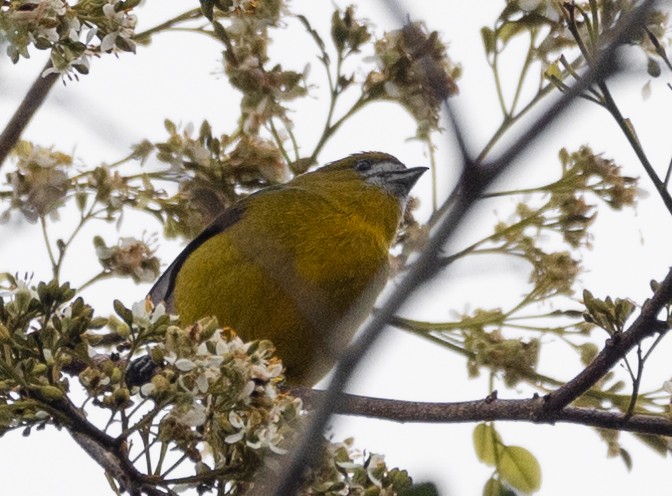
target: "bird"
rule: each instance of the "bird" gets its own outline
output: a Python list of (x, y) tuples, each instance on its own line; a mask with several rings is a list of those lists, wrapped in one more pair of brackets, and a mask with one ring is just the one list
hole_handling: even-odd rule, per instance
[(167, 311), (178, 314), (182, 323), (191, 323), (205, 317), (215, 316), (220, 325), (230, 327), (245, 341), (264, 339), (272, 341), (285, 367), (286, 383), (298, 386), (313, 386), (329, 371), (360, 325), (371, 312), (376, 299), (390, 275), (390, 248), (394, 243), (410, 191), (427, 167), (408, 168), (392, 155), (381, 152), (360, 152), (295, 177), (287, 183), (266, 187), (232, 204), (184, 248), (151, 288), (148, 297), (155, 306), (163, 302)]

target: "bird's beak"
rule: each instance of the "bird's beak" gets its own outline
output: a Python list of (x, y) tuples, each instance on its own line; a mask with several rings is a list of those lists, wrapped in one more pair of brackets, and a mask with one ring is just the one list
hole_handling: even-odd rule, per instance
[(405, 191), (407, 195), (418, 180), (428, 169), (427, 167), (417, 167), (413, 168), (408, 168), (397, 171), (394, 172), (389, 179), (389, 181), (402, 187)]

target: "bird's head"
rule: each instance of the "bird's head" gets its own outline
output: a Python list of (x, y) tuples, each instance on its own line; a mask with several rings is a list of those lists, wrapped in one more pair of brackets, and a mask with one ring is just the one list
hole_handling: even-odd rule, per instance
[(427, 168), (423, 167), (408, 168), (392, 155), (380, 152), (362, 152), (330, 163), (312, 172), (298, 176), (290, 183), (295, 187), (308, 190), (322, 197), (340, 211), (368, 224), (371, 228), (380, 230), (382, 239), (389, 243), (393, 240), (404, 211), (407, 198), (412, 188)]
[(429, 169), (422, 167), (408, 168), (395, 157), (389, 154), (381, 152), (361, 152), (328, 164), (317, 170), (315, 174), (334, 181), (360, 181), (368, 185), (376, 187), (404, 202), (411, 189), (423, 173)]

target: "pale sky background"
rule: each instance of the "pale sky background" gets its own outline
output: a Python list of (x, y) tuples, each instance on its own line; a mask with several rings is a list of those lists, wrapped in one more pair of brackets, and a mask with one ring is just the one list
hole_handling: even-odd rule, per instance
[[(25, 138), (75, 154), (83, 165), (117, 161), (140, 139), (164, 140), (163, 118), (183, 124), (209, 119), (216, 133), (230, 131), (238, 112), (237, 94), (230, 92), (221, 73), (220, 48), (205, 37), (187, 33), (164, 33), (136, 52), (92, 61), (90, 74), (65, 86), (58, 84), (25, 133)], [(565, 425), (549, 426), (500, 422), (496, 425), (506, 443), (527, 447), (541, 461), (543, 477), (541, 495), (582, 494), (625, 494), (670, 495), (670, 461), (658, 456), (626, 433), (622, 443), (633, 455), (634, 467), (629, 473), (620, 459), (606, 459), (606, 446), (591, 428)], [(441, 495), (478, 495), (492, 470), (477, 461), (471, 442), (474, 424), (416, 425), (337, 417), (331, 431), (336, 439), (353, 436), (359, 449), (385, 454), (388, 465), (407, 469), (416, 481), (430, 480), (438, 484)], [(671, 262), (672, 220), (655, 193), (641, 200), (636, 210), (615, 215), (601, 207), (595, 230), (594, 248), (582, 258), (587, 271), (580, 281), (597, 296), (627, 296), (640, 303), (649, 295), (648, 280), (664, 277)], [(467, 380), (465, 362), (448, 351), (400, 331), (390, 330), (362, 367), (350, 391), (373, 396), (430, 401), (456, 401), (483, 398), (488, 392), (485, 380)], [(411, 18), (425, 20), (429, 28), (441, 31), (452, 58), (463, 65), (460, 93), (453, 101), (464, 124), (467, 138), (477, 151), (500, 121), (491, 75), (485, 62), (479, 29), (493, 23), (504, 2), (491, 0), (472, 2), (417, 0), (412, 3)], [(87, 457), (66, 433), (50, 427), (23, 439), (19, 431), (0, 438), (0, 482), (3, 494), (66, 495), (111, 494), (100, 467)], [(559, 171), (557, 152), (563, 146), (574, 152), (584, 142), (623, 165), (627, 174), (642, 177), (641, 188), (653, 191), (636, 158), (605, 111), (582, 101), (548, 132), (497, 187), (502, 188), (546, 182)], [(410, 303), (408, 315), (448, 319), (452, 309), (505, 306), (525, 291), (526, 267), (501, 259), (490, 259), (480, 268), (471, 263), (455, 266)], [(385, 150), (411, 166), (428, 164), (420, 144), (405, 140), (414, 133), (414, 122), (401, 110), (376, 103), (358, 116), (325, 147), (319, 159), (323, 163), (360, 150)], [(672, 154), (667, 119), (672, 101), (672, 92), (664, 86), (672, 77), (665, 70), (646, 101), (640, 93), (647, 77), (623, 78), (611, 84), (624, 115), (630, 117), (652, 162), (662, 176)], [(35, 280), (47, 280), (51, 275), (37, 225), (11, 223), (0, 226), (1, 270), (35, 272)], [(99, 269), (91, 248), (91, 236), (99, 231), (110, 245), (120, 236), (160, 232), (160, 227), (143, 217), (125, 224), (117, 234), (111, 225), (97, 225), (79, 238), (83, 257), (72, 257), (63, 269), (76, 286)], [(0, 58), (0, 126), (6, 122), (45, 60), (45, 53), (32, 51), (32, 58), (13, 67), (7, 58)], [(104, 314), (115, 297), (129, 305), (145, 296), (148, 287), (114, 279), (96, 286), (84, 296)], [(286, 67), (302, 70), (293, 60), (317, 52), (297, 23), (273, 45), (271, 55), (280, 57)], [(460, 232), (460, 246), (510, 214), (511, 201), (481, 204)], [(198, 4), (182, 0), (153, 0), (137, 11), (140, 31)], [(297, 132), (310, 150), (322, 123), (310, 121), (327, 103), (319, 89), (312, 90), (313, 100), (297, 111)], [(541, 357), (542, 370), (567, 379), (580, 371), (578, 362), (545, 337), (546, 346)], [(292, 12), (305, 14), (326, 39), (333, 3), (313, 0), (293, 0)], [(670, 344), (664, 342), (646, 367), (645, 388), (656, 388), (672, 375), (669, 364)], [(380, 2), (361, 2), (358, 13), (372, 20), (379, 31), (397, 27)], [(455, 156), (450, 139), (439, 145), (439, 177), (442, 184), (453, 184)], [(181, 243), (161, 243), (158, 254), (166, 265), (180, 251)], [(424, 214), (430, 205), (429, 177), (424, 177), (414, 192), (424, 201)], [(311, 65), (316, 84), (323, 84), (317, 60)], [(500, 397), (523, 397), (525, 393), (500, 389)]]

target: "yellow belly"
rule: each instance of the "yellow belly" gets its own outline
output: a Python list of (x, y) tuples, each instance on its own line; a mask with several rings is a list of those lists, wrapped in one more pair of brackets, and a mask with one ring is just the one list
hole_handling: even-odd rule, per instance
[[(275, 344), (278, 354), (285, 364), (288, 381), (295, 384), (312, 385), (332, 367), (339, 351), (345, 346), (369, 311), (387, 276), (388, 256), (386, 246), (374, 247), (369, 233), (361, 231), (356, 225), (346, 228), (342, 225), (332, 232), (311, 233), (302, 231), (298, 235), (314, 239), (317, 235), (325, 242), (306, 246), (292, 240), (298, 234), (279, 226), (259, 239), (257, 227), (249, 223), (238, 223), (211, 238), (189, 255), (177, 276), (174, 295), (175, 309), (185, 325), (205, 316), (216, 316), (220, 324), (234, 328), (244, 340), (269, 339)], [(361, 250), (362, 243), (370, 243), (366, 250)]]

